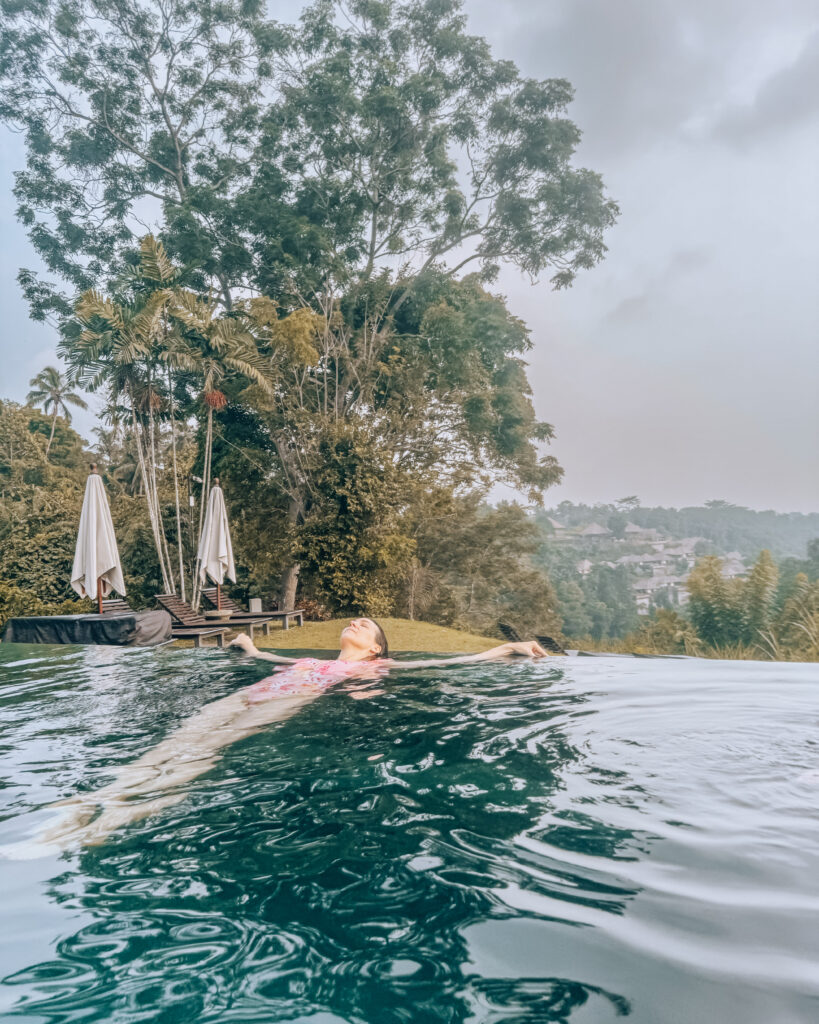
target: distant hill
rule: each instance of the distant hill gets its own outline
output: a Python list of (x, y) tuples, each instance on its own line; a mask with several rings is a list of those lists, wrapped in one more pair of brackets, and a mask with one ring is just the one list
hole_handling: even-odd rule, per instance
[(710, 542), (716, 554), (740, 553), (746, 558), (755, 558), (762, 549), (769, 549), (777, 560), (788, 557), (805, 558), (808, 543), (819, 536), (819, 513), (780, 513), (772, 511), (758, 511), (721, 501), (712, 501), (705, 505), (680, 508), (644, 507), (633, 504), (601, 504), (593, 506), (563, 502), (556, 507), (536, 514), (546, 533), (560, 532), (560, 527), (583, 533), (591, 540), (601, 526), (615, 536), (623, 536), (628, 524), (654, 530), (668, 538), (698, 537)]
[(688, 602), (687, 580), (699, 557), (714, 553), (722, 558), (722, 575), (727, 579), (744, 578), (762, 550), (769, 550), (780, 567), (780, 583), (777, 600), (784, 601), (798, 571), (815, 580), (819, 545), (819, 514), (783, 513), (753, 510), (718, 501), (680, 509), (659, 507), (645, 508), (634, 498), (611, 504), (586, 505), (564, 502), (555, 508), (534, 513), (543, 539), (534, 561), (546, 571), (556, 591), (565, 635), (576, 638), (589, 636), (594, 640), (623, 637), (644, 617), (661, 608), (683, 610)]

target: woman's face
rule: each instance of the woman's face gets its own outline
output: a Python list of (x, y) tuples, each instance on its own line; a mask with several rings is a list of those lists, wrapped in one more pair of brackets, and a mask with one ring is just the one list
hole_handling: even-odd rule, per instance
[(359, 652), (377, 655), (380, 651), (380, 644), (375, 624), (370, 619), (364, 618), (351, 619), (350, 623), (341, 633), (342, 643), (346, 646), (355, 648)]

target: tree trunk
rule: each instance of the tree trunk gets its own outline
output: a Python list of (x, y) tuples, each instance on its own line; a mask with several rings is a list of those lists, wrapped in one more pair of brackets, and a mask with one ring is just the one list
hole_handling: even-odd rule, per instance
[(418, 570), (417, 560), (413, 558), (413, 562), (410, 569), (409, 582), (407, 613), (408, 617), (412, 622), (415, 618), (416, 591)]
[(158, 492), (157, 473), (156, 469), (157, 457), (157, 448), (153, 406), (153, 381), (149, 365), (148, 370), (148, 405), (149, 427), (149, 456), (150, 484), (152, 488), (152, 495), (158, 527), (158, 533), (164, 556), (164, 564), (170, 585), (167, 593), (176, 594), (176, 589), (172, 563), (166, 537)]
[[(294, 562), (286, 568), (282, 574), (279, 597), (279, 610), (291, 610), (295, 608), (296, 594), (300, 569), (300, 565)], [(302, 513), (303, 507), (301, 500), (292, 497), (288, 509), (287, 520), (291, 530), (297, 523)]]
[(56, 423), (57, 415), (58, 410), (55, 407), (55, 411), (52, 417), (51, 431), (46, 450), (46, 459), (48, 460), (50, 450), (53, 440), (55, 432)]
[(168, 368), (168, 377), (172, 446), (173, 477), (174, 481), (178, 554), (180, 581), (180, 594), (182, 601), (186, 600), (182, 531), (177, 462), (176, 431), (175, 417), (174, 413), (173, 384), (170, 368)]
[(279, 601), (280, 609), (286, 611), (293, 610), (295, 606), (296, 594), (300, 569), (300, 565), (296, 563), (287, 568), (282, 575)]
[(201, 541), (205, 510), (209, 497), (212, 448), (212, 434), (213, 410), (209, 405), (205, 449), (203, 460), (203, 480), (200, 499), (199, 526), (197, 537), (197, 552), (194, 571), (194, 578), (192, 584), (192, 606), (198, 611), (201, 594), (200, 565), (198, 552)]
[(164, 586), (167, 592), (171, 591), (168, 573), (166, 567), (163, 551), (157, 512), (152, 500), (153, 496), (150, 488), (149, 473), (143, 448), (142, 439), (134, 405), (133, 394), (129, 391), (131, 406), (134, 440), (137, 451), (138, 459), (148, 512)]

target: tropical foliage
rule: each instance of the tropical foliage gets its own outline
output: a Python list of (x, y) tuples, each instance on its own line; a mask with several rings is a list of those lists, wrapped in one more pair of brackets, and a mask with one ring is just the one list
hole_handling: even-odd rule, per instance
[[(555, 589), (563, 620), (563, 630), (566, 635), (577, 638), (590, 638), (595, 641), (622, 638), (637, 628), (639, 617), (632, 586), (632, 579), (626, 567), (594, 564), (585, 575), (579, 575), (577, 566), (585, 553), (582, 546), (553, 543), (551, 536), (544, 536), (540, 513), (533, 518), (539, 542), (534, 555), (535, 563), (547, 574)], [(598, 559), (601, 553), (598, 546), (591, 554)]]
[[(518, 505), (486, 506), (477, 491), (458, 497), (449, 486), (400, 493), (397, 470), (376, 461), (377, 453), (352, 436), (339, 433), (332, 449), (321, 449), (314, 512), (297, 540), (303, 564), (302, 593), (325, 616), (332, 610), (360, 610), (452, 624), (493, 633), (500, 618), (522, 629), (560, 633), (554, 594), (546, 577), (529, 561), (537, 543), (537, 529)], [(95, 456), (106, 483), (130, 601), (136, 607), (150, 603), (163, 584), (142, 485), (125, 430), (97, 428), (98, 444), (89, 451), (70, 427), (61, 428), (71, 441), (70, 455), (55, 463), (63, 448), (53, 447), (51, 463), (44, 459), (45, 438), (30, 427), (40, 414), (8, 402), (0, 404), (0, 473), (4, 482), (0, 500), (0, 579), (9, 590), (2, 598), (8, 614), (53, 612), (69, 592), (68, 585), (88, 459)], [(229, 497), (242, 496), (232, 504), (231, 517), (241, 584), (236, 595), (262, 594), (269, 600), (280, 569), (275, 555), (288, 531), (286, 520), (258, 501), (269, 487), (262, 463), (256, 464), (252, 430), (246, 430), (243, 458), (231, 460), (233, 475), (222, 480)], [(165, 522), (172, 523), (174, 489), (168, 423), (163, 424), (157, 449), (158, 495)], [(196, 446), (190, 436), (181, 439), (178, 468), (184, 476), (196, 457)], [(194, 510), (186, 505), (183, 515), (183, 544), (189, 553), (196, 530)], [(239, 436), (241, 422), (257, 425), (232, 403), (222, 413), (231, 421), (231, 435)], [(218, 457), (222, 440), (216, 431), (213, 444)], [(385, 519), (386, 494), (395, 499)]]
[[(128, 417), (164, 588), (183, 588), (187, 567), (178, 511), (175, 531), (166, 529), (159, 494), (156, 436), (162, 419), (206, 419), (203, 455), (196, 467), (206, 493), (212, 473), (225, 477), (224, 449), (236, 460), (250, 434), (266, 473), (257, 483), (273, 516), (283, 516), (279, 589), (281, 601), (291, 605), (302, 567), (314, 559), (317, 524), (327, 519), (327, 472), (322, 455), (350, 442), (378, 467), (392, 466), (381, 490), (353, 501), (388, 519), (403, 490), (417, 493), (421, 480), (468, 489), (504, 478), (538, 497), (561, 473), (542, 447), (553, 431), (534, 415), (522, 357), (530, 345), (526, 329), (486, 287), (504, 261), (562, 288), (605, 255), (604, 234), (618, 213), (597, 175), (573, 162), (579, 131), (566, 114), (572, 90), (565, 80), (525, 80), (511, 62), (495, 60), (483, 39), (468, 35), (459, 1), (319, 0), (307, 7), (297, 27), (267, 21), (263, 5), (79, 0), (73, 4), (22, 0), (9, 10), (0, 44), (1, 115), (26, 133), (28, 165), (17, 177), (18, 210), (39, 255), (60, 286), (23, 269), (20, 279), (35, 317), (55, 317), (64, 337), (62, 354), (87, 386), (107, 388), (113, 416)], [(137, 255), (136, 223), (151, 209), (156, 230)], [(226, 402), (243, 413), (221, 418)]]
[(0, 400), (0, 584), (11, 589), (4, 599), (9, 614), (38, 614), (85, 610), (91, 606), (75, 600), (69, 585), (89, 460), (96, 459), (104, 470), (129, 599), (137, 608), (151, 603), (162, 585), (143, 500), (122, 490), (116, 491), (109, 482), (118, 475), (118, 462), (103, 462), (100, 451), (87, 448), (74, 430), (59, 419), (49, 460), (45, 458), (46, 436), (40, 429), (45, 418), (35, 410)]
[[(213, 409), (225, 407), (226, 399), (217, 386), (229, 372), (269, 389), (266, 366), (251, 328), (260, 326), (251, 311), (232, 318), (216, 315), (215, 306), (176, 284), (178, 276), (162, 245), (149, 235), (141, 240), (139, 263), (132, 269), (116, 298), (105, 297), (92, 289), (82, 294), (75, 305), (75, 317), (65, 321), (63, 351), (76, 378), (90, 390), (106, 389), (109, 419), (117, 426), (124, 420), (129, 423), (131, 443), (135, 451), (165, 593), (185, 592), (185, 563), (180, 502), (174, 383), (174, 371), (201, 381), (201, 397), (208, 414), (204, 461), (205, 477), (201, 506), (206, 504), (209, 491)], [(162, 420), (169, 424), (171, 461), (173, 477), (178, 574), (175, 578), (159, 493), (159, 445)]]
[(45, 453), (47, 459), (53, 442), (58, 417), (61, 413), (67, 423), (72, 420), (68, 405), (86, 409), (87, 405), (84, 399), (73, 391), (68, 379), (53, 366), (47, 366), (29, 382), (31, 389), (26, 400), (33, 405), (42, 405), (45, 414), (51, 413), (51, 426)]
[(709, 555), (697, 563), (688, 580), (690, 600), (683, 614), (675, 610), (660, 610), (638, 630), (623, 642), (626, 647), (640, 651), (722, 657), (812, 661), (819, 660), (819, 582), (815, 568), (812, 575), (802, 571), (793, 577), (784, 593), (778, 587), (779, 571), (769, 552), (763, 549), (746, 579), (724, 579), (721, 559)]

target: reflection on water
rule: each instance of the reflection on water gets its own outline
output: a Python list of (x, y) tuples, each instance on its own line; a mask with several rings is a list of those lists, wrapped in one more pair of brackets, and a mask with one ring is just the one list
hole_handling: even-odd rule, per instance
[[(313, 1024), (425, 1022), (604, 1022), (623, 1017), (646, 1024), (704, 1021), (726, 1024), (786, 1024), (817, 1019), (819, 988), (815, 970), (819, 831), (813, 811), (817, 791), (798, 778), (819, 765), (814, 728), (819, 704), (809, 666), (555, 659), (547, 663), (468, 667), (388, 679), (385, 696), (358, 702), (332, 691), (287, 720), (230, 748), (210, 773), (192, 783), (185, 802), (116, 834), (104, 845), (40, 861), (3, 863), (0, 897), (16, 924), (0, 941), (0, 1009), (9, 1019), (39, 1021), (309, 1021)], [(206, 702), (260, 678), (264, 668), (214, 652), (128, 651), (0, 647), (0, 774), (4, 780), (1, 843), (18, 840), (48, 802), (98, 785)]]

